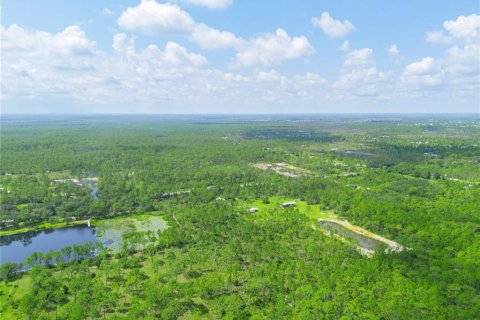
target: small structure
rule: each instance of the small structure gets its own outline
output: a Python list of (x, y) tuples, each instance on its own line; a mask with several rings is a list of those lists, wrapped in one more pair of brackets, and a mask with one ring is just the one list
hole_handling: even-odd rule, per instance
[(293, 206), (296, 206), (296, 201), (292, 201), (288, 202), (285, 202), (281, 203), (281, 206), (285, 208)]
[(259, 211), (260, 210), (256, 207), (253, 207), (248, 210), (250, 214), (251, 213), (254, 213)]

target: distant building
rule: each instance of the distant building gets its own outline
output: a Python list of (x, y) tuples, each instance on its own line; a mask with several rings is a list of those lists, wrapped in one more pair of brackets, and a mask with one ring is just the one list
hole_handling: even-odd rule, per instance
[(287, 207), (296, 206), (296, 201), (292, 201), (288, 202), (285, 202), (281, 203), (281, 206), (285, 208)]
[(253, 207), (248, 210), (250, 214), (251, 213), (257, 212), (260, 210), (256, 207)]

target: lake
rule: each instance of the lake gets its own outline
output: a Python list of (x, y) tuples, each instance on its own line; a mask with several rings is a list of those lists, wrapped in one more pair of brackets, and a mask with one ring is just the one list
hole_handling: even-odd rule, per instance
[(44, 253), (50, 250), (58, 251), (64, 247), (76, 244), (82, 244), (89, 241), (96, 242), (96, 229), (85, 226), (75, 226), (63, 228), (29, 232), (16, 235), (4, 236), (0, 237), (0, 263), (11, 262), (21, 263), (29, 256), (35, 252), (40, 252)]
[(89, 241), (93, 243), (100, 241), (111, 250), (116, 251), (120, 250), (123, 235), (135, 232), (141, 232), (163, 230), (168, 227), (166, 222), (161, 216), (147, 215), (134, 215), (134, 216), (111, 219), (102, 221), (94, 228), (90, 228), (86, 226), (75, 226), (63, 228), (29, 232), (16, 235), (6, 236), (0, 237), (0, 263), (11, 262), (21, 263), (29, 256), (35, 252), (45, 253), (51, 250), (58, 251), (67, 246), (78, 245)]

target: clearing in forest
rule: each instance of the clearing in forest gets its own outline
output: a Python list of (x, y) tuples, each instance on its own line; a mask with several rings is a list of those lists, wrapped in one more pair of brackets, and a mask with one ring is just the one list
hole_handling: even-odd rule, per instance
[(320, 225), (319, 230), (326, 235), (347, 243), (352, 243), (352, 239), (358, 251), (362, 254), (370, 257), (375, 253), (375, 249), (386, 247), (385, 252), (399, 252), (407, 249), (400, 244), (394, 241), (381, 236), (358, 226), (352, 224), (348, 221), (340, 218), (331, 210), (322, 210), (319, 205), (310, 205), (304, 200), (276, 197), (271, 197), (267, 201), (258, 200), (250, 204), (253, 207), (257, 208), (260, 213), (266, 209), (281, 208), (283, 203), (288, 202), (296, 202), (295, 207), (302, 213), (311, 219), (315, 224), (312, 225), (312, 229), (317, 230), (316, 225)]
[(302, 176), (305, 176), (310, 174), (309, 170), (297, 167), (284, 162), (279, 162), (281, 163), (267, 164), (263, 163), (253, 164), (254, 167), (263, 170), (270, 170), (280, 175), (295, 178)]

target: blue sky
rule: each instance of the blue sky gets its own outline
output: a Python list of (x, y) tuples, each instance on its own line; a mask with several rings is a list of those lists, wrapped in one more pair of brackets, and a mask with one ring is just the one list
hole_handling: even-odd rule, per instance
[(480, 112), (480, 10), (478, 1), (290, 1), (182, 0), (167, 2), (149, 0), (139, 1), (17, 1), (3, 1), (1, 28), (2, 54), (1, 93), (2, 113), (304, 113), (330, 113), (353, 112), (357, 113), (464, 112), (473, 113)]

